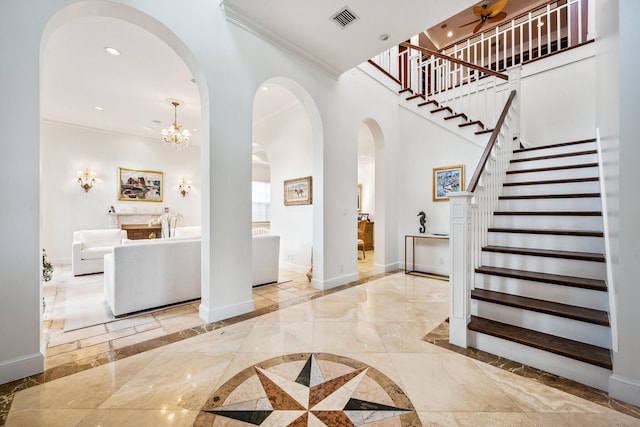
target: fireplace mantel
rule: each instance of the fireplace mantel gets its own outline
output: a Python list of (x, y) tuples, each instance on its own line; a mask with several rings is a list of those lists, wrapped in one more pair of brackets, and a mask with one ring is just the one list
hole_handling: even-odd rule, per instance
[(147, 224), (153, 219), (158, 217), (163, 213), (159, 212), (118, 212), (114, 213), (109, 213), (110, 225), (113, 228), (122, 228), (121, 226), (124, 224)]

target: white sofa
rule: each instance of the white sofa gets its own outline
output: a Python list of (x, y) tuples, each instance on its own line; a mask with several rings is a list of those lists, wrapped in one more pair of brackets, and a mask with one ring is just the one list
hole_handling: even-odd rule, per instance
[(104, 255), (110, 253), (114, 247), (120, 245), (123, 240), (127, 238), (127, 231), (118, 229), (98, 229), (94, 230), (81, 230), (73, 233), (72, 252), (72, 271), (74, 276), (103, 272), (103, 259)]
[(255, 286), (278, 282), (279, 264), (279, 258), (280, 236), (276, 235), (254, 235), (252, 238), (252, 285)]
[(181, 227), (175, 227), (174, 232), (174, 238), (188, 238), (192, 239), (197, 238), (201, 238), (201, 226), (185, 226)]
[(196, 299), (201, 297), (201, 243), (200, 239), (172, 239), (164, 239), (129, 241), (125, 244), (114, 248), (112, 253), (104, 256), (104, 283), (105, 297), (113, 315), (118, 316), (160, 306)]

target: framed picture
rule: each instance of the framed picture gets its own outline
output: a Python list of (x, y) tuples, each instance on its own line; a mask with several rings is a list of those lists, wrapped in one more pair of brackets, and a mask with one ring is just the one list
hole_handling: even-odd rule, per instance
[(454, 165), (456, 166), (451, 166), (436, 168), (433, 169), (433, 201), (446, 201), (449, 199), (447, 194), (453, 192), (459, 192), (464, 191), (464, 165)]
[(294, 179), (284, 181), (284, 206), (295, 205), (301, 205), (312, 204), (312, 176)]
[(362, 211), (362, 184), (358, 184), (357, 203), (357, 211), (360, 212)]
[(155, 171), (131, 169), (119, 167), (118, 200), (129, 201), (163, 202), (163, 172)]

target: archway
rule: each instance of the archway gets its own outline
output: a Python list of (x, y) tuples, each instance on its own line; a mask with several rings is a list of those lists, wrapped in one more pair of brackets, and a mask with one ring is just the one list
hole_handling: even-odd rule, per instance
[[(253, 119), (253, 135), (254, 143), (258, 141), (269, 159), (271, 194), (271, 232), (280, 236), (280, 268), (302, 274), (310, 271), (312, 251), (316, 254), (314, 218), (318, 192), (316, 183), (318, 182), (313, 152), (315, 144), (321, 143), (322, 132), (318, 125), (317, 109), (306, 90), (296, 82), (288, 78), (276, 77), (263, 82), (258, 89), (254, 98)], [(311, 176), (311, 188), (310, 203), (290, 204), (284, 201), (284, 181)], [(314, 274), (321, 274), (322, 268), (314, 270)]]

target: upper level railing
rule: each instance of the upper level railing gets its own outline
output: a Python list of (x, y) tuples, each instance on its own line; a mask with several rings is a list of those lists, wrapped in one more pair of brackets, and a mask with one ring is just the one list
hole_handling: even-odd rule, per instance
[(523, 14), (517, 16), (510, 21), (443, 49), (441, 53), (493, 70), (503, 70), (511, 66), (527, 62), (559, 51), (577, 46), (587, 41), (588, 33), (588, 0), (553, 0), (546, 4)]
[(471, 119), (481, 121), (488, 130), (495, 126), (501, 109), (509, 95), (508, 85), (504, 84), (504, 75), (498, 72), (510, 67), (548, 55), (563, 49), (574, 47), (587, 41), (587, 10), (588, 0), (555, 0), (516, 17), (510, 21), (437, 52), (415, 45), (404, 43), (374, 57), (371, 61), (400, 84), (401, 88), (437, 101), (440, 106), (448, 106), (457, 113), (463, 113)]

